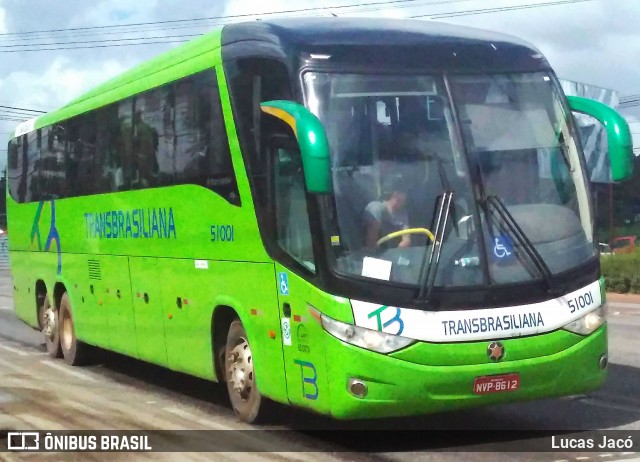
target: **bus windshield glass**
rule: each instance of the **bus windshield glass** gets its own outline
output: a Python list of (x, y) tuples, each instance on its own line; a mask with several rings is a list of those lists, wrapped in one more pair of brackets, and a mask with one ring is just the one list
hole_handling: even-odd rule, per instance
[[(347, 276), (383, 280), (398, 284), (418, 286), (435, 237), (437, 224), (444, 225), (434, 286), (471, 286), (532, 281), (573, 268), (595, 255), (587, 186), (577, 147), (554, 83), (545, 73), (460, 76), (446, 78), (436, 75), (384, 75), (306, 72), (304, 77), (307, 106), (321, 119), (327, 131), (331, 148), (334, 197), (322, 202), (322, 221), (333, 270)], [(441, 197), (448, 191), (454, 195), (446, 220), (442, 220)], [(504, 205), (503, 210), (490, 206), (492, 197)]]

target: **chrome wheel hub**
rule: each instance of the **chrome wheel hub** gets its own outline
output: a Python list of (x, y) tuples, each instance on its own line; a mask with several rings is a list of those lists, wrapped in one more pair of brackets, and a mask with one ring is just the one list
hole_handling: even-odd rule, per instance
[(72, 340), (73, 340), (72, 327), (71, 319), (67, 316), (62, 320), (61, 339), (61, 344), (65, 350), (69, 350), (71, 348)]
[(242, 400), (248, 400), (253, 386), (253, 367), (251, 350), (246, 339), (241, 339), (238, 345), (235, 346), (228, 355), (227, 360), (227, 368), (228, 380), (231, 384), (234, 391), (239, 395)]
[(52, 340), (57, 327), (56, 324), (55, 313), (52, 308), (48, 308), (44, 313), (43, 322), (43, 327), (42, 332), (48, 339)]

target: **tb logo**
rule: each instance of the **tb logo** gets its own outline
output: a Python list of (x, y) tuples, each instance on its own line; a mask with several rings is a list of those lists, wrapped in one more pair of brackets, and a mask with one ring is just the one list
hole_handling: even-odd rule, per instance
[(392, 324), (398, 324), (396, 335), (401, 335), (404, 329), (404, 323), (401, 317), (401, 308), (395, 308), (396, 312), (394, 316), (390, 318), (385, 322), (383, 322), (382, 317), (382, 313), (389, 309), (389, 308), (394, 309), (393, 307), (385, 306), (381, 306), (381, 307), (373, 311), (368, 315), (368, 319), (370, 319), (374, 316), (376, 316), (377, 324), (377, 331), (383, 331), (383, 329)]
[[(319, 393), (319, 389), (317, 383), (317, 372), (315, 366), (311, 362), (299, 360), (294, 360), (294, 363), (300, 366), (301, 370), (302, 388), (302, 394), (306, 399), (315, 400), (318, 398)], [(309, 386), (313, 388), (314, 392), (309, 394)]]

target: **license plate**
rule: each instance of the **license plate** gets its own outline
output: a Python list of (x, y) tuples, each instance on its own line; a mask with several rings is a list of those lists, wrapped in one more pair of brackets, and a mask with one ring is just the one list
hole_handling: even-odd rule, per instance
[(520, 388), (520, 376), (516, 373), (509, 374), (488, 376), (476, 377), (474, 381), (473, 390), (474, 394), (482, 395), (485, 394), (507, 392), (514, 391)]

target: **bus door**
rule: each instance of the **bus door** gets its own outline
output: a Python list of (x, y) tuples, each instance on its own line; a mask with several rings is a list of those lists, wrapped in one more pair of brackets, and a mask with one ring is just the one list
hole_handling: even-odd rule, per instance
[(137, 353), (139, 358), (153, 363), (167, 365), (167, 355), (163, 317), (162, 290), (159, 281), (158, 259), (149, 257), (129, 257), (129, 264), (131, 280), (133, 307), (135, 319), (135, 336), (137, 340), (138, 349)]
[[(277, 143), (272, 146), (270, 158), (273, 162), (270, 170), (273, 172), (271, 194), (276, 219), (275, 232), (281, 258), (286, 265), (276, 264), (276, 278), (283, 349), (289, 401), (294, 404), (318, 410), (329, 410), (328, 395), (322, 393), (326, 379), (324, 359), (321, 349), (313, 346), (311, 340), (320, 325), (312, 318), (306, 304), (314, 298), (314, 287), (300, 274), (305, 274), (312, 278), (315, 273), (315, 264), (300, 152), (286, 144)], [(288, 268), (295, 268), (294, 272)]]
[[(101, 268), (102, 276), (101, 280), (92, 281), (92, 294), (96, 309), (103, 323), (106, 321), (106, 325), (100, 325), (99, 330), (108, 332), (108, 347), (112, 350), (127, 355), (136, 356), (137, 352), (136, 346), (135, 329), (133, 321), (133, 312), (131, 304), (129, 275), (127, 271), (127, 258), (119, 256), (100, 256), (99, 259), (93, 260), (94, 271), (96, 263)], [(95, 343), (100, 345), (105, 341), (103, 333), (96, 333), (98, 337)]]

